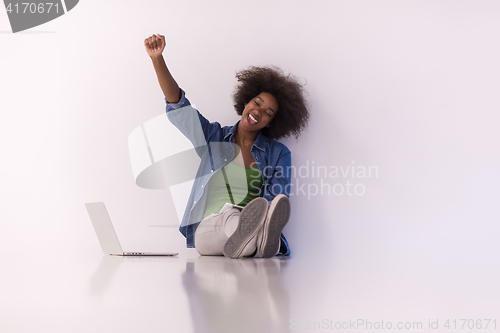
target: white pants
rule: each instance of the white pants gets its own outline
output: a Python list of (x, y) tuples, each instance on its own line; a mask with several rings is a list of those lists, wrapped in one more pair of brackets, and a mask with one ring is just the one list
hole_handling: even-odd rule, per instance
[[(238, 227), (240, 210), (236, 208), (231, 208), (220, 214), (209, 216), (200, 222), (195, 234), (195, 246), (200, 255), (210, 255), (212, 256), (223, 255), (223, 247), (228, 239)], [(260, 231), (248, 244), (244, 249), (241, 256), (251, 256), (256, 251), (257, 245), (257, 239), (260, 234)]]

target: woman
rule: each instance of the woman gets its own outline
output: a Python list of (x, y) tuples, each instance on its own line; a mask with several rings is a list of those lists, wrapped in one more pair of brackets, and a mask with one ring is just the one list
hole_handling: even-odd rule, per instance
[(309, 115), (303, 95), (302, 87), (290, 76), (285, 76), (277, 67), (254, 67), (238, 72), (236, 77), (240, 83), (233, 97), (236, 111), (242, 117), (235, 125), (222, 127), (217, 123), (211, 123), (192, 107), (166, 66), (162, 53), (166, 45), (164, 36), (157, 34), (145, 39), (145, 48), (152, 61), (167, 104), (167, 117), (193, 144), (201, 160), (180, 228), (187, 241), (187, 247), (195, 247), (201, 255), (224, 255), (230, 258), (257, 256), (267, 258), (278, 254), (287, 255), (291, 252), (282, 231), (290, 217), (290, 204), (288, 199), (291, 183), (290, 179), (291, 157), (288, 148), (275, 140), (292, 134), (297, 138), (306, 126)]

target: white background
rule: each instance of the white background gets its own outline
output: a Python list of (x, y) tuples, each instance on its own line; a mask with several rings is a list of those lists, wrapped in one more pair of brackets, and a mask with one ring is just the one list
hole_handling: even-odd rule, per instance
[[(306, 289), (296, 290), (297, 299), (314, 302), (325, 312), (350, 305), (364, 314), (377, 308), (387, 316), (409, 317), (418, 309), (431, 317), (493, 318), (500, 308), (498, 300), (500, 214), (498, 208), (500, 180), (499, 125), (500, 51), (500, 2), (494, 1), (96, 1), (85, 0), (58, 20), (12, 35), (6, 12), (0, 9), (0, 228), (0, 291), (33, 273), (23, 261), (31, 255), (57, 256), (63, 252), (82, 264), (81, 273), (86, 274), (84, 262), (92, 269), (101, 252), (83, 203), (105, 201), (124, 248), (138, 246), (142, 249), (185, 251), (184, 238), (175, 229), (149, 226), (178, 223), (169, 191), (138, 189), (132, 176), (127, 144), (128, 134), (142, 123), (164, 112), (165, 102), (142, 41), (153, 33), (165, 34), (168, 44), (163, 54), (172, 73), (189, 98), (209, 120), (232, 126), (238, 119), (231, 102), (236, 72), (251, 65), (277, 65), (306, 83), (311, 116), (308, 128), (297, 141), (292, 138), (281, 140), (291, 149), (293, 165), (358, 166), (377, 166), (379, 177), (324, 179), (329, 183), (362, 183), (366, 189), (364, 195), (296, 195), (291, 197), (293, 213), (285, 231), (294, 256), (308, 258), (298, 270), (310, 275), (305, 284), (328, 284), (340, 272), (352, 271), (335, 282), (359, 281), (356, 291), (367, 298), (357, 304), (347, 291), (334, 293), (344, 304), (328, 307), (332, 299), (313, 298)], [(371, 279), (384, 281), (382, 290), (361, 282), (369, 270)], [(40, 277), (50, 280), (53, 270), (43, 266)], [(299, 179), (304, 184), (319, 184), (320, 178)], [(401, 296), (384, 302), (384, 293)], [(53, 267), (65, 266), (54, 259)]]

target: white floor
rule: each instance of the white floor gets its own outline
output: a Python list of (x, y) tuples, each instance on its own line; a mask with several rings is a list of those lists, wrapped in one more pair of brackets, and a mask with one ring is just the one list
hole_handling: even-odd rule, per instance
[[(67, 253), (45, 256), (42, 252), (14, 257), (2, 256), (0, 260), (2, 271), (0, 279), (0, 332), (8, 333), (15, 332), (270, 332), (349, 331), (353, 330), (376, 331), (399, 328), (407, 332), (428, 331), (431, 324), (432, 331), (494, 331), (500, 328), (498, 279), (500, 270), (487, 257), (470, 260), (441, 262), (418, 251), (401, 259), (396, 252), (380, 261), (366, 253), (364, 261), (354, 254), (351, 262), (319, 255), (315, 257), (296, 255), (289, 258), (232, 260), (221, 257), (199, 257), (194, 249), (182, 250), (178, 257), (114, 257), (92, 253), (87, 256)], [(491, 258), (498, 256), (497, 252), (491, 254)]]

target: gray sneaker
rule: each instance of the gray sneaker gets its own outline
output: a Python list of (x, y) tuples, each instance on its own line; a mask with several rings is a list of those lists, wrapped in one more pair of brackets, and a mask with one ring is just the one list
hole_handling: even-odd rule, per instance
[(223, 255), (230, 258), (238, 258), (247, 244), (251, 241), (254, 236), (255, 238), (265, 222), (268, 205), (268, 201), (261, 197), (254, 199), (246, 205), (240, 213), (238, 226), (234, 233), (227, 240), (223, 248)]
[(264, 223), (264, 225), (260, 233), (258, 241), (258, 248), (263, 258), (269, 258), (275, 256), (278, 252), (280, 244), (281, 232), (289, 220), (291, 208), (289, 200), (287, 196), (280, 194), (274, 198), (268, 210), (267, 217)]

